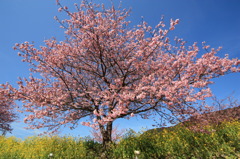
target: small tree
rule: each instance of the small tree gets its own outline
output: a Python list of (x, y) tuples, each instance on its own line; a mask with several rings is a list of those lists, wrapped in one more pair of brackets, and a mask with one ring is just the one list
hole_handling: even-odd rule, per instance
[(172, 122), (176, 119), (181, 119), (195, 112), (199, 108), (192, 105), (195, 101), (202, 100), (212, 95), (208, 85), (212, 83), (211, 79), (233, 72), (239, 72), (238, 66), (240, 62), (236, 59), (221, 58), (215, 55), (220, 49), (213, 48), (209, 50), (209, 46), (203, 45), (203, 49), (208, 51), (200, 57), (200, 49), (195, 42), (192, 46), (185, 47), (185, 41), (175, 38), (176, 45), (173, 45), (167, 35), (179, 23), (179, 19), (170, 21), (170, 26), (166, 27), (162, 20), (154, 29), (144, 21), (135, 27), (130, 27), (130, 22), (125, 19), (129, 16), (129, 12), (125, 10), (117, 9), (113, 6), (109, 8), (85, 1), (83, 1), (80, 6), (76, 5), (77, 12), (71, 12), (59, 3), (60, 7), (59, 11), (65, 11), (70, 18), (60, 22), (66, 33), (66, 40), (59, 42), (55, 39), (45, 41), (46, 46), (41, 46), (40, 49), (35, 48), (33, 44), (26, 42), (22, 44), (16, 44), (15, 49), (20, 51), (19, 55), (24, 58), (22, 60), (31, 64), (31, 71), (41, 75), (41, 79), (33, 76), (28, 79), (23, 79), (19, 81), (19, 89), (15, 90), (16, 98), (24, 102), (23, 106), (30, 115), (25, 118), (25, 122), (31, 124), (30, 128), (37, 128), (48, 127), (49, 131), (54, 132), (61, 126), (69, 123), (75, 126), (82, 120), (81, 124), (87, 126), (100, 130), (103, 138), (103, 144), (105, 148), (112, 140), (112, 135), (113, 123), (116, 119), (123, 118), (128, 118), (138, 115), (144, 118), (153, 115), (157, 112), (163, 117)]
[(10, 93), (6, 85), (0, 85), (0, 130), (2, 133), (2, 135), (4, 135), (8, 132), (11, 132), (12, 128), (11, 129), (10, 123), (11, 123), (16, 120), (16, 115), (13, 111), (13, 98), (12, 98)]

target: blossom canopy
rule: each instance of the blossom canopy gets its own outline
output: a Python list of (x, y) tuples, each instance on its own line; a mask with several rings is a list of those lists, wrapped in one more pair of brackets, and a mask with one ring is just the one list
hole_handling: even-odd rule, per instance
[[(212, 83), (212, 79), (233, 72), (239, 72), (239, 59), (220, 58), (216, 55), (220, 48), (217, 49), (211, 48), (203, 43), (203, 49), (199, 48), (196, 43), (186, 47), (186, 42), (179, 38), (174, 39), (175, 44), (169, 39), (168, 34), (179, 22), (178, 18), (177, 20), (170, 19), (170, 25), (166, 26), (162, 20), (153, 28), (144, 21), (135, 27), (131, 27), (130, 22), (125, 19), (129, 16), (129, 11), (122, 9), (117, 9), (113, 6), (106, 9), (104, 5), (99, 5), (83, 1), (80, 5), (76, 5), (77, 12), (70, 12), (67, 7), (60, 6), (60, 11), (65, 11), (70, 18), (63, 21), (59, 21), (61, 25), (65, 30), (66, 40), (58, 42), (56, 39), (45, 40), (45, 45), (37, 49), (34, 45), (27, 42), (20, 44), (16, 44), (15, 49), (20, 51), (19, 56), (23, 57), (23, 61), (30, 63), (33, 74), (40, 74), (40, 78), (33, 75), (31, 77), (22, 79), (18, 83), (20, 88), (15, 90), (15, 98), (23, 101), (25, 110), (31, 114), (25, 118), (25, 122), (30, 123), (32, 128), (36, 128), (47, 127), (53, 131), (57, 130), (60, 126), (70, 123), (74, 126), (81, 122), (78, 120), (83, 120), (82, 124), (86, 126), (90, 126), (97, 129), (100, 128), (104, 142), (110, 136), (111, 138), (112, 124), (117, 118), (128, 118), (138, 115), (146, 119), (151, 115), (157, 113), (169, 121), (174, 121), (177, 119), (181, 119), (196, 112), (199, 108), (193, 105), (193, 103), (211, 96), (211, 91), (208, 86)], [(200, 50), (206, 50), (206, 54), (200, 54)]]

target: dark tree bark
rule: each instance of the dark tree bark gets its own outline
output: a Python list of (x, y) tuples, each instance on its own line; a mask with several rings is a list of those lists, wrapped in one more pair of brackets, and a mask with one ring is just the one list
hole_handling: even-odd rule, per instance
[(106, 158), (108, 159), (109, 157), (109, 151), (111, 147), (112, 141), (112, 134), (113, 122), (111, 121), (110, 123), (109, 121), (105, 127), (101, 125), (99, 125), (102, 136), (103, 142), (102, 141), (103, 147), (103, 152), (101, 158)]

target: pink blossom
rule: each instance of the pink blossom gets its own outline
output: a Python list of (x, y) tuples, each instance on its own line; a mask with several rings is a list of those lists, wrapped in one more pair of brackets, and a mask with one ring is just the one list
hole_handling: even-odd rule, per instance
[[(78, 120), (85, 120), (82, 125), (99, 129), (101, 133), (110, 135), (110, 131), (115, 120), (119, 118), (129, 118), (139, 114), (144, 118), (150, 118), (156, 111), (165, 117), (165, 112), (170, 112), (169, 117), (165, 120), (172, 121), (174, 117), (179, 118), (192, 115), (194, 111), (188, 111), (193, 103), (211, 96), (211, 90), (206, 88), (212, 83), (213, 79), (229, 73), (240, 71), (239, 67), (240, 61), (237, 59), (221, 58), (217, 56), (217, 52), (221, 49), (212, 49), (204, 54), (200, 55), (201, 50), (195, 42), (193, 45), (187, 46), (186, 42), (178, 38), (172, 39), (168, 37), (168, 33), (175, 28), (180, 21), (171, 19), (169, 29), (162, 27), (166, 26), (162, 20), (154, 29), (159, 31), (152, 32), (152, 27), (145, 22), (135, 27), (126, 19), (129, 15), (129, 12), (125, 10), (115, 10), (114, 7), (110, 8), (100, 7), (93, 3), (86, 4), (84, 0), (76, 12), (66, 11), (66, 7), (60, 7), (59, 11), (65, 10), (70, 18), (62, 21), (66, 30), (65, 32), (67, 39), (59, 42), (55, 39), (46, 40), (45, 45), (37, 49), (34, 45), (27, 42), (15, 45), (15, 49), (19, 50), (23, 61), (30, 64), (30, 71), (35, 75), (24, 79), (19, 79), (18, 88), (12, 88), (13, 96), (12, 98), (23, 102), (23, 110), (30, 114), (25, 120), (33, 128), (47, 127), (52, 131), (59, 129), (62, 124), (79, 124)], [(205, 48), (210, 48), (204, 43)]]
[(61, 6), (58, 10), (58, 12), (61, 12), (63, 9)]
[(14, 121), (15, 121), (17, 117), (13, 110), (15, 104), (13, 99), (14, 99), (11, 93), (11, 89), (10, 91), (11, 86), (7, 84), (6, 85), (2, 84), (0, 86), (0, 130), (1, 130), (3, 134), (8, 131), (12, 132), (11, 131), (12, 129), (10, 124)]

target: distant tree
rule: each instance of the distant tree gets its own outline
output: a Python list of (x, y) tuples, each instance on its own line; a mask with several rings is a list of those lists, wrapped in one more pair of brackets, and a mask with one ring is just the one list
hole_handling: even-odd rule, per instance
[(11, 126), (10, 125), (12, 122), (16, 120), (16, 115), (13, 110), (14, 107), (13, 106), (14, 103), (9, 90), (8, 90), (6, 85), (0, 85), (0, 130), (2, 133), (2, 135), (4, 135), (8, 132), (11, 132), (12, 130)]
[(204, 102), (198, 107), (208, 107), (212, 109), (206, 110), (203, 112), (198, 112), (196, 115), (192, 116), (184, 122), (183, 121), (183, 125), (187, 126), (191, 129), (195, 131), (205, 132), (209, 132), (208, 130), (204, 130), (201, 128), (207, 125), (219, 126), (220, 124), (224, 122), (236, 120), (240, 120), (240, 105), (239, 101), (232, 96), (222, 99), (218, 99), (216, 96), (212, 97), (212, 103), (207, 105), (206, 102)]
[(78, 123), (100, 130), (103, 138), (103, 144), (105, 148), (112, 140), (113, 123), (116, 119), (123, 118), (130, 118), (136, 115), (146, 119), (157, 112), (165, 119), (173, 122), (177, 119), (182, 119), (189, 115), (193, 114), (199, 107), (194, 107), (193, 103), (199, 100), (203, 100), (212, 95), (208, 85), (213, 83), (212, 79), (233, 72), (239, 72), (239, 66), (240, 61), (236, 59), (221, 58), (215, 55), (221, 49), (209, 49), (209, 46), (203, 44), (203, 50), (208, 51), (204, 54), (200, 55), (200, 49), (196, 43), (186, 47), (184, 41), (177, 38), (173, 40), (177, 43), (173, 44), (168, 37), (168, 33), (175, 28), (175, 25), (179, 23), (178, 19), (169, 21), (171, 26), (167, 27), (162, 20), (157, 26), (153, 28), (143, 21), (135, 27), (132, 27), (131, 22), (126, 19), (129, 15), (129, 11), (121, 8), (117, 9), (113, 6), (106, 8), (102, 5), (95, 4), (91, 2), (83, 1), (80, 6), (76, 4), (77, 12), (71, 12), (59, 3), (60, 7), (59, 11), (65, 11), (70, 18), (63, 21), (59, 21), (65, 30), (66, 40), (58, 42), (56, 39), (45, 40), (46, 46), (42, 46), (38, 50), (34, 45), (27, 42), (20, 44), (16, 44), (15, 49), (19, 50), (24, 62), (28, 62), (31, 66), (32, 75), (28, 78), (20, 79), (19, 83), (19, 88), (15, 90), (15, 97), (23, 102), (25, 110), (30, 113), (24, 121), (30, 124), (30, 128), (37, 128), (48, 127), (49, 132), (54, 132), (63, 125), (72, 124), (74, 128)]

